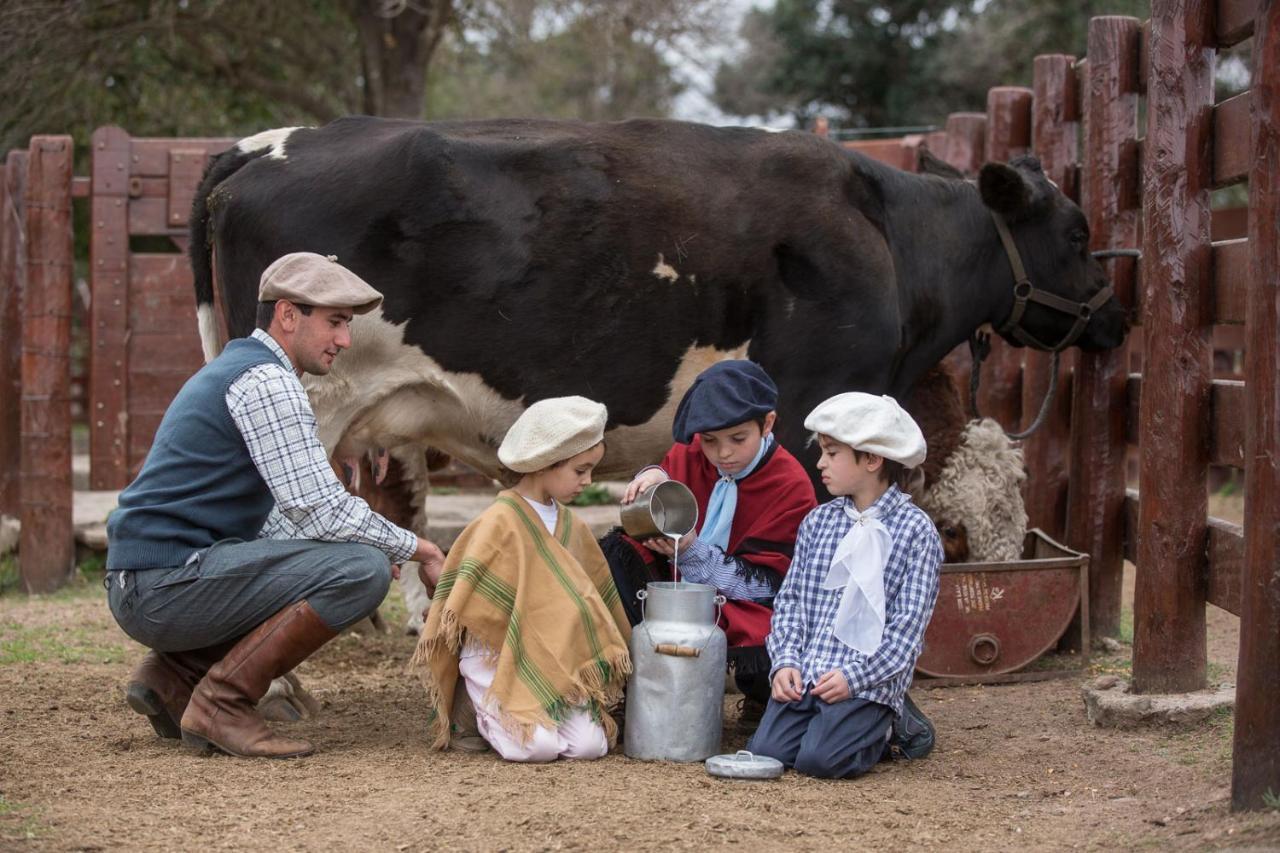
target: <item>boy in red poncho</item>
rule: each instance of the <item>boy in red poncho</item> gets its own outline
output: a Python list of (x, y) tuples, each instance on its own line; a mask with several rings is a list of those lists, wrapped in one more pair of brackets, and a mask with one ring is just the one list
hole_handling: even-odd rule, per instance
[[(800, 521), (817, 504), (812, 482), (800, 463), (771, 434), (776, 418), (777, 388), (762, 368), (746, 359), (719, 362), (699, 375), (678, 406), (673, 425), (674, 445), (659, 465), (642, 469), (628, 486), (622, 503), (630, 503), (647, 487), (670, 478), (687, 485), (697, 499), (700, 526), (680, 541), (678, 567), (682, 580), (712, 585), (727, 598), (720, 624), (727, 634), (730, 662), (737, 684), (749, 701), (743, 708), (743, 722), (756, 721), (769, 695), (770, 662), (765, 648), (774, 597), (790, 564)], [(615, 529), (601, 543), (630, 621), (637, 625), (642, 615), (635, 594), (651, 581), (671, 580), (672, 540), (654, 539), (639, 542)]]

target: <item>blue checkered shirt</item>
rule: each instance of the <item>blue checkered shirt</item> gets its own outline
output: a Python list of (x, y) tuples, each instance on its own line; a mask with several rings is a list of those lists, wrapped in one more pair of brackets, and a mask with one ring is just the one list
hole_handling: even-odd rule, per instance
[(417, 548), (417, 537), (373, 511), (365, 501), (347, 492), (335, 475), (318, 435), (316, 420), (309, 399), (285, 352), (267, 332), (257, 329), (251, 335), (271, 349), (281, 363), (263, 363), (244, 372), (228, 388), (225, 399), (232, 418), (244, 438), (251, 458), (277, 502), (260, 533), (260, 538), (355, 542), (376, 546), (397, 563), (411, 559)]
[(884, 570), (886, 622), (880, 646), (869, 657), (849, 647), (834, 636), (834, 619), (844, 590), (821, 588), (838, 545), (854, 523), (844, 509), (850, 499), (845, 496), (816, 507), (806, 516), (799, 529), (794, 558), (776, 597), (767, 647), (772, 663), (771, 676), (784, 666), (800, 670), (805, 687), (811, 687), (824, 673), (838, 669), (847, 680), (851, 696), (882, 703), (901, 713), (903, 697), (909, 685), (938, 592), (940, 566), (943, 556), (941, 542), (931, 518), (894, 485), (874, 503), (894, 543)]

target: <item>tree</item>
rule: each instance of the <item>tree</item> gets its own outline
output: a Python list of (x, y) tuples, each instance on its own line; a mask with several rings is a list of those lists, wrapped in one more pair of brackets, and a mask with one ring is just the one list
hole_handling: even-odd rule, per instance
[(1102, 14), (1149, 15), (1149, 0), (1079, 0), (1068, 4), (1055, 0), (779, 0), (770, 11), (755, 10), (747, 19), (741, 34), (748, 47), (741, 59), (721, 67), (716, 79), (716, 100), (724, 110), (749, 114), (791, 114), (802, 125), (821, 113), (851, 127), (940, 124), (951, 111), (984, 109), (986, 90), (995, 85), (1030, 85), (1034, 56), (1045, 53), (1085, 54), (1089, 18)]

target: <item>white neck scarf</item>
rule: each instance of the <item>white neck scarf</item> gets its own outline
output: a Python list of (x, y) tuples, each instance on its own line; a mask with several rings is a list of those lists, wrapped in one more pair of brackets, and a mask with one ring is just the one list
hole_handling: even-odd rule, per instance
[(837, 638), (850, 647), (866, 655), (872, 654), (880, 645), (885, 623), (884, 569), (892, 547), (892, 540), (887, 528), (879, 521), (880, 511), (875, 505), (860, 513), (849, 498), (843, 509), (855, 523), (837, 546), (822, 589), (843, 588), (844, 592), (835, 617), (834, 633)]

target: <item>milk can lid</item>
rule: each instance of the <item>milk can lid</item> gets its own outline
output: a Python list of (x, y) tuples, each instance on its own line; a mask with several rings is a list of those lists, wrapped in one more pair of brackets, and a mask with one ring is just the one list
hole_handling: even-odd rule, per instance
[(743, 779), (774, 779), (782, 775), (784, 768), (781, 762), (771, 757), (754, 754), (746, 750), (741, 750), (734, 754), (723, 754), (710, 757), (704, 762), (708, 773), (714, 776)]

